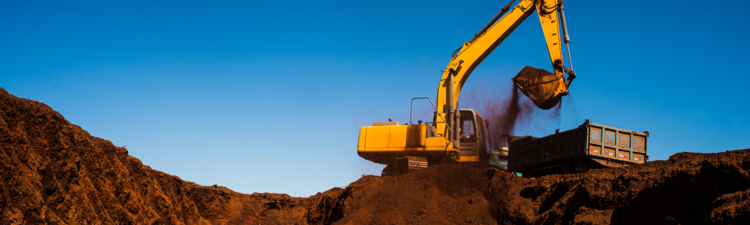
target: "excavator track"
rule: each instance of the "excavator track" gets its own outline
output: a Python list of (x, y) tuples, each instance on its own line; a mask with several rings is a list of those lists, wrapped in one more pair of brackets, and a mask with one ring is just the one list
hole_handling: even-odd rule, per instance
[(421, 157), (408, 156), (404, 157), (401, 157), (394, 160), (385, 167), (382, 172), (380, 176), (396, 176), (404, 174), (418, 170), (424, 169), (428, 167), (428, 162), (427, 158)]

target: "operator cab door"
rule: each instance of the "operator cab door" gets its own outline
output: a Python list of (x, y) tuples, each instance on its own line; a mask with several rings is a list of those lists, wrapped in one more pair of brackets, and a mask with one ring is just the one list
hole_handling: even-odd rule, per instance
[(476, 114), (473, 110), (460, 110), (460, 155), (462, 159), (461, 161), (465, 161), (464, 158), (473, 161), (477, 161), (479, 156), (479, 143), (480, 137), (483, 132), (481, 132), (477, 129), (477, 125)]

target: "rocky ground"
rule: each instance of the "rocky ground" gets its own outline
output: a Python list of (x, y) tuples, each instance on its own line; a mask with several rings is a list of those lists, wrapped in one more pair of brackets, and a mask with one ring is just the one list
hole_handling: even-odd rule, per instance
[(128, 154), (127, 149), (115, 146), (108, 140), (92, 136), (80, 127), (70, 123), (60, 114), (43, 103), (13, 96), (0, 87), (0, 224), (318, 224), (628, 224), (750, 224), (750, 149), (709, 154), (681, 153), (672, 156), (669, 160), (649, 162), (643, 165), (614, 169), (597, 169), (578, 174), (545, 176), (535, 179), (522, 178), (493, 168), (485, 169), (446, 164), (395, 177), (365, 176), (345, 188), (336, 188), (305, 198), (294, 198), (284, 194), (257, 193), (249, 194), (238, 193), (221, 186), (202, 186), (153, 169)]

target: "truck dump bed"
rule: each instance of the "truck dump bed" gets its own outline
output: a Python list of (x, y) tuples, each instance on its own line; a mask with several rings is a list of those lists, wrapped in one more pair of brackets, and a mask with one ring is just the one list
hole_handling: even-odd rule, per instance
[(647, 143), (648, 131), (640, 132), (623, 129), (590, 122), (586, 119), (586, 122), (577, 128), (540, 138), (528, 136), (522, 137), (509, 137), (509, 146), (508, 170), (525, 174), (546, 174), (542, 171), (561, 170), (556, 172), (570, 173), (587, 170), (591, 168), (616, 167), (645, 163), (648, 159), (647, 150)]

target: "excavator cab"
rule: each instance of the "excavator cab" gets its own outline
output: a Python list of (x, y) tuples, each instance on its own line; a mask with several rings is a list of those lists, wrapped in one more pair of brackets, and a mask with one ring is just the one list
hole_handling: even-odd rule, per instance
[(486, 152), (487, 148), (486, 141), (486, 136), (487, 132), (484, 120), (477, 112), (472, 109), (460, 109), (460, 142), (459, 154), (460, 158), (459, 162), (464, 163), (469, 163), (471, 164), (480, 162), (486, 158)]

